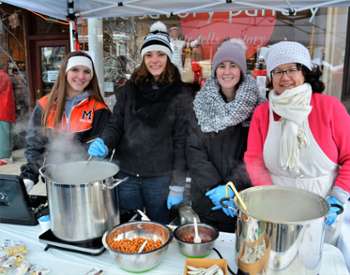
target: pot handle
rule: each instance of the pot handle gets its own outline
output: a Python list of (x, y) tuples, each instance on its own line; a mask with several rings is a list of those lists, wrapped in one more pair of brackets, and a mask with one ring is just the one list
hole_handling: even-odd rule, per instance
[(226, 202), (228, 202), (234, 199), (229, 197), (225, 197), (220, 200), (220, 204), (222, 208), (226, 208), (231, 209), (236, 211), (238, 209), (236, 209), (233, 207), (232, 207), (225, 203)]
[(330, 204), (330, 208), (331, 207), (339, 208), (338, 209), (336, 213), (338, 215), (342, 214), (344, 211), (344, 207), (338, 204)]
[(114, 189), (116, 187), (121, 183), (126, 181), (126, 179), (127, 181), (129, 177), (126, 177), (122, 179), (114, 179), (113, 183), (112, 185), (108, 185), (104, 183), (103, 184), (106, 188), (110, 189)]
[(42, 182), (46, 184), (46, 176), (44, 174), (43, 169), (45, 169), (45, 166), (43, 166), (39, 168), (38, 173), (39, 171), (39, 176)]

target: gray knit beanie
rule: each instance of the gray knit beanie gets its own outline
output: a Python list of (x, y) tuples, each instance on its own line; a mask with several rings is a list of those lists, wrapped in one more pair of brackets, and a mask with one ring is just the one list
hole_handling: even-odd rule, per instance
[(312, 71), (312, 64), (310, 54), (307, 48), (301, 44), (297, 42), (291, 41), (282, 41), (270, 46), (267, 55), (266, 60), (266, 64), (268, 75), (270, 75), (271, 71), (277, 67), (284, 64), (294, 63), (298, 63), (303, 65)]
[(239, 67), (244, 74), (246, 74), (247, 68), (245, 52), (246, 54), (246, 46), (243, 40), (239, 39), (231, 39), (222, 43), (218, 48), (213, 58), (212, 67), (212, 72), (215, 76), (215, 72), (219, 64), (225, 61), (230, 61), (234, 63), (239, 66)]

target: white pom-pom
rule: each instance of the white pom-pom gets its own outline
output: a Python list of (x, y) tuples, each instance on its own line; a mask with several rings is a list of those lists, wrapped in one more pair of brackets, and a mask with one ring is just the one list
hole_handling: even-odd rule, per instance
[(158, 21), (154, 23), (150, 26), (150, 32), (160, 31), (163, 32), (167, 33), (167, 29), (166, 25), (162, 22), (160, 21)]
[(245, 44), (244, 40), (237, 38), (231, 38), (229, 41), (232, 43), (236, 44), (242, 47), (242, 48), (245, 52), (247, 49), (246, 42)]

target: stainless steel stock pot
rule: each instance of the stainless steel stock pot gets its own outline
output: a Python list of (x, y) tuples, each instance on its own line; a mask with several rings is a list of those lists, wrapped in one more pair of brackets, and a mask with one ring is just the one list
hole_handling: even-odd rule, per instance
[(84, 161), (70, 162), (62, 164), (51, 164), (41, 167), (39, 171), (46, 184), (47, 188), (51, 225), (51, 229), (55, 236), (63, 240), (72, 242), (83, 241), (96, 238), (102, 236), (105, 231), (110, 229), (119, 223), (119, 213), (118, 198), (113, 189), (124, 180), (116, 180), (112, 177), (119, 172), (119, 168), (116, 164), (105, 161), (93, 161)]
[(319, 273), (322, 255), (325, 227), (324, 220), (328, 210), (328, 204), (322, 197), (310, 192), (294, 188), (278, 186), (259, 186), (244, 190), (239, 193), (247, 207), (247, 211), (243, 210), (235, 197), (235, 202), (239, 209), (237, 218), (236, 241), (236, 259), (239, 269), (247, 274), (281, 275), (292, 274), (315, 275)]

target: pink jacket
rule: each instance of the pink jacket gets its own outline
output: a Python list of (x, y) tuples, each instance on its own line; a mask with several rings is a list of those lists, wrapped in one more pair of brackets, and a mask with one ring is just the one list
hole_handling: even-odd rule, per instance
[[(331, 160), (339, 165), (338, 174), (336, 178), (335, 185), (350, 193), (350, 117), (342, 103), (335, 97), (314, 93), (311, 100), (312, 110), (308, 118), (311, 131), (315, 139), (323, 151)], [(263, 147), (267, 135), (269, 124), (269, 103), (266, 102), (257, 107), (253, 115), (249, 131), (247, 151), (245, 153), (244, 160), (246, 164), (247, 170), (253, 185), (271, 185), (272, 181), (263, 159)]]
[(13, 93), (13, 88), (11, 80), (8, 75), (4, 70), (0, 70), (0, 121), (5, 121), (9, 122), (14, 123), (16, 119), (16, 116), (15, 101)]

